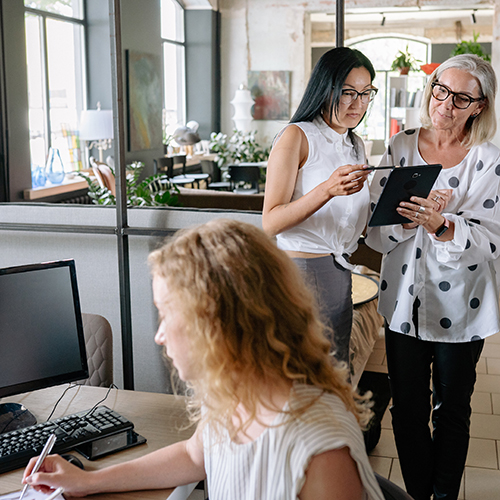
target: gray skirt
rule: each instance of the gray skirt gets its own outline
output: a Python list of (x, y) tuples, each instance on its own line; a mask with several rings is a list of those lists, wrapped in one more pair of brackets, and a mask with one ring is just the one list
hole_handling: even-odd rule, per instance
[(352, 280), (351, 271), (337, 263), (333, 255), (314, 258), (292, 258), (303, 273), (306, 282), (316, 297), (323, 322), (332, 329), (329, 335), (333, 350), (337, 359), (346, 362), (349, 366), (349, 347), (352, 325), (353, 312), (352, 295)]

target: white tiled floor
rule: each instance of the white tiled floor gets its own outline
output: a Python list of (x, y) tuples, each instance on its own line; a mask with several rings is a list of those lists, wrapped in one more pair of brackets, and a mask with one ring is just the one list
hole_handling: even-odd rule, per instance
[[(472, 399), (471, 438), (469, 450), (460, 496), (460, 500), (500, 500), (500, 334), (487, 338), (478, 368), (478, 374), (474, 394)], [(377, 447), (371, 452), (370, 461), (374, 470), (404, 488), (391, 426), (391, 417), (388, 409), (382, 421), (382, 435)], [(385, 349), (383, 337), (377, 343), (365, 369), (372, 371), (386, 371)]]

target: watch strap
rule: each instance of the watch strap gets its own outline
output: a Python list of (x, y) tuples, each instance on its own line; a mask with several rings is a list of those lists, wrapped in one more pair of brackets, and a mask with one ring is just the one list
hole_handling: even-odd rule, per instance
[(440, 237), (449, 229), (449, 222), (445, 217), (443, 223), (436, 231), (433, 235), (434, 236), (439, 238)]

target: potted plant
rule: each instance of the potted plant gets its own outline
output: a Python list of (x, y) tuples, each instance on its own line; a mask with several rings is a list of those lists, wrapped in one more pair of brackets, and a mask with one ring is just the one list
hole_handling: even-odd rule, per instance
[(491, 63), (491, 55), (484, 53), (483, 49), (481, 45), (477, 40), (478, 40), (480, 34), (473, 32), (473, 40), (469, 41), (462, 41), (458, 43), (453, 51), (452, 50), (451, 56), (454, 56), (462, 54), (474, 54), (480, 57), (486, 61)]
[(418, 70), (419, 68), (417, 63), (421, 62), (409, 53), (408, 46), (407, 44), (405, 51), (399, 51), (391, 66), (391, 70), (399, 70), (400, 75), (407, 75), (410, 70)]
[(232, 137), (225, 134), (212, 132), (210, 138), (209, 147), (211, 152), (217, 154), (216, 163), (220, 170), (222, 179), (227, 181), (227, 172), (229, 164), (235, 164), (251, 162), (252, 163), (267, 161), (269, 154), (269, 148), (264, 148), (256, 141), (255, 136), (256, 132), (245, 132), (234, 130)]
[[(150, 176), (139, 183), (140, 175), (144, 167), (144, 163), (140, 162), (134, 162), (127, 166), (126, 182), (127, 206), (180, 206), (178, 199), (179, 190), (177, 186), (169, 182), (166, 174), (158, 174)], [(116, 205), (116, 199), (112, 192), (106, 187), (100, 186), (95, 177), (91, 177), (83, 172), (76, 173), (86, 180), (89, 188), (88, 194), (94, 204), (101, 205)], [(111, 170), (114, 177), (114, 169), (109, 167)]]
[(172, 142), (174, 138), (173, 134), (168, 134), (165, 128), (163, 131), (163, 140), (164, 154), (166, 155), (170, 153), (170, 147)]
[(267, 161), (269, 154), (269, 148), (264, 148), (258, 144), (255, 138), (256, 132), (245, 132), (234, 130), (233, 135), (229, 137), (227, 134), (211, 132), (209, 147), (212, 152), (217, 154), (217, 165), (221, 168), (230, 163), (238, 164), (244, 162), (256, 162)]

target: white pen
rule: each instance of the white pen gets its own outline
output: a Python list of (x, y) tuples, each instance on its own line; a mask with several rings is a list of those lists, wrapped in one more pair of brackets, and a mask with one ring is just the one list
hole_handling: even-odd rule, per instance
[(45, 500), (54, 500), (56, 497), (64, 492), (64, 490), (62, 487), (58, 487), (53, 493), (48, 496)]
[[(51, 434), (48, 439), (40, 455), (37, 460), (33, 469), (30, 475), (31, 475), (37, 472), (48, 454), (50, 453), (56, 440), (56, 434)], [(26, 484), (23, 489), (19, 498), (19, 500), (22, 500), (30, 484)]]

